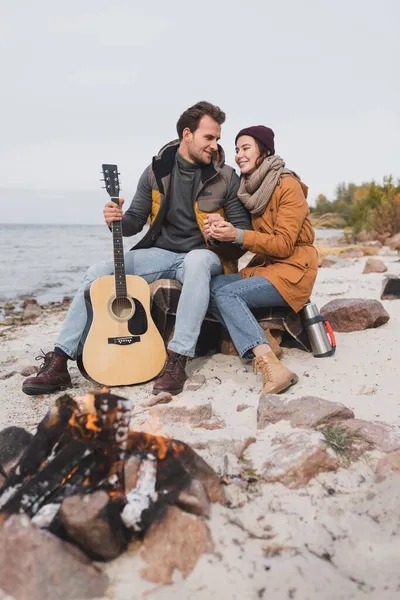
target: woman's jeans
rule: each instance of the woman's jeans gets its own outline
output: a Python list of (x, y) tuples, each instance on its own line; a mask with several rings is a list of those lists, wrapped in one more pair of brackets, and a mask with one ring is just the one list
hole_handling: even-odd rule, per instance
[(243, 278), (239, 273), (230, 275), (220, 275), (213, 278), (211, 282), (211, 297), (209, 310), (224, 326), (228, 331), (235, 346), (240, 356), (248, 358), (253, 356), (250, 350), (259, 345), (268, 343), (263, 330), (252, 313), (251, 309), (276, 306), (285, 307), (289, 306), (274, 286), (264, 277), (258, 276)]
[[(174, 335), (168, 347), (172, 351), (191, 357), (195, 355), (195, 350), (202, 323), (207, 311), (210, 295), (210, 278), (223, 272), (223, 268), (217, 255), (211, 251), (206, 249), (193, 250), (187, 253), (177, 253), (153, 247), (153, 248), (133, 250), (125, 254), (125, 268), (126, 274), (141, 276), (149, 283), (162, 278), (175, 279), (183, 284), (177, 310)], [(84, 294), (94, 280), (105, 275), (110, 275), (114, 273), (114, 264), (110, 262), (104, 262), (93, 265), (88, 269), (83, 283), (75, 296), (63, 325), (58, 339), (55, 345), (73, 359), (77, 356), (79, 343), (85, 328), (87, 316)]]

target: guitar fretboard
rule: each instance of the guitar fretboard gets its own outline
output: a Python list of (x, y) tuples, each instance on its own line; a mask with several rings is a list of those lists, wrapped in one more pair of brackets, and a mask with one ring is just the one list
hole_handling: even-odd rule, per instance
[(112, 223), (113, 243), (114, 260), (115, 280), (115, 285), (116, 297), (126, 297), (127, 295), (126, 280), (125, 271), (122, 226), (122, 221), (115, 221)]

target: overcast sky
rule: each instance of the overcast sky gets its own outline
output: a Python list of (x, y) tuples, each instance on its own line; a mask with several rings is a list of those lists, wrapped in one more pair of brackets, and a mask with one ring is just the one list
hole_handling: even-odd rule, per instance
[(241, 127), (262, 123), (275, 129), (276, 150), (310, 187), (310, 203), (321, 192), (332, 198), (336, 184), (342, 181), (357, 183), (390, 174), (400, 176), (400, 35), (400, 0), (204, 0), (193, 2), (180, 0), (141, 2), (134, 0), (71, 0), (62, 3), (52, 0), (0, 0), (0, 37), (1, 85), (0, 188), (20, 188), (33, 193), (0, 191), (2, 222), (102, 222), (102, 206), (108, 198), (100, 188), (100, 166), (105, 161), (119, 164), (126, 201), (131, 199), (139, 176), (159, 148), (174, 137), (177, 118), (189, 106), (203, 98), (219, 105), (228, 114), (221, 138), (229, 163), (233, 164), (234, 137)]

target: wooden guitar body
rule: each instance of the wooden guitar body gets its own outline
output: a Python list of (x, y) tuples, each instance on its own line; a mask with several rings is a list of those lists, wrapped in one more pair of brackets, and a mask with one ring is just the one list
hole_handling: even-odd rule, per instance
[(126, 279), (126, 296), (116, 297), (115, 276), (103, 276), (94, 281), (86, 294), (86, 301), (88, 312), (88, 321), (84, 336), (81, 341), (84, 350), (78, 359), (78, 367), (83, 375), (102, 385), (113, 386), (123, 386), (146, 382), (157, 376), (163, 368), (166, 357), (164, 342), (151, 317), (150, 310), (150, 293), (148, 283), (140, 276), (128, 275)]

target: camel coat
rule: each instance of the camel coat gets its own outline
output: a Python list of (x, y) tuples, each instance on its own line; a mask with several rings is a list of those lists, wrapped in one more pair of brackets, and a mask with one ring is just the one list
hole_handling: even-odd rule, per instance
[(309, 209), (306, 199), (308, 189), (306, 185), (291, 174), (282, 174), (280, 180), (273, 193), (264, 213), (258, 217), (252, 217), (254, 231), (244, 230), (244, 242), (242, 247), (256, 255), (247, 266), (240, 271), (241, 275), (245, 278), (253, 276), (263, 276), (271, 282), (294, 311), (298, 312), (310, 298), (318, 268), (317, 250), (313, 245), (315, 235), (309, 219)]

